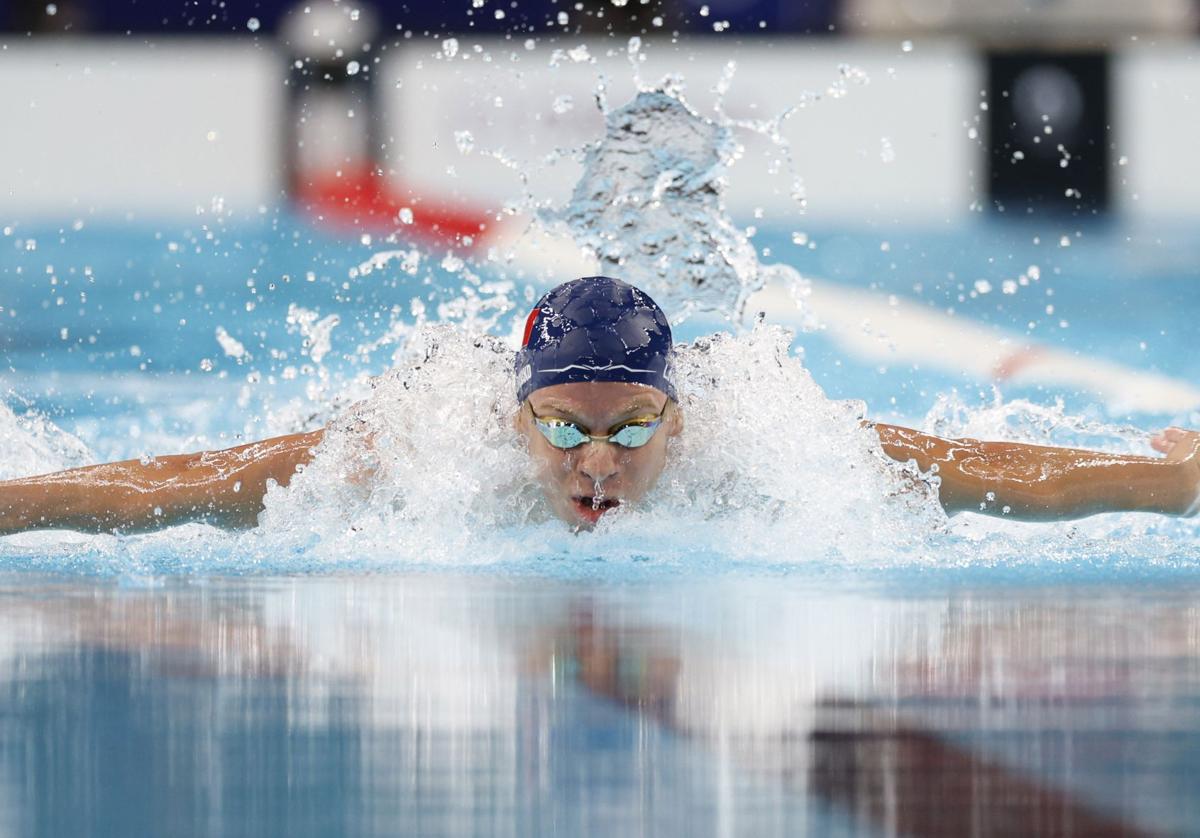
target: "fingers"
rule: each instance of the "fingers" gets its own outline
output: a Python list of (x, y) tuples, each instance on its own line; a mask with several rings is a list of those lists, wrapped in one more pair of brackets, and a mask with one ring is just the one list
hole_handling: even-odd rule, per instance
[(1182, 459), (1194, 453), (1200, 453), (1200, 432), (1176, 427), (1168, 427), (1151, 438), (1150, 443), (1153, 449), (1165, 455), (1178, 459)]
[(1165, 454), (1169, 453), (1179, 439), (1180, 429), (1171, 427), (1163, 430), (1153, 436), (1150, 441), (1151, 447), (1158, 452)]

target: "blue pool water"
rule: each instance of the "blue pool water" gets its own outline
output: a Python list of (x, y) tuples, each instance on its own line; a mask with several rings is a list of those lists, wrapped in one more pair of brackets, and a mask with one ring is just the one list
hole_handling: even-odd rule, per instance
[[(723, 553), (702, 531), (584, 540), (539, 527), (430, 558), (401, 544), (231, 538), (195, 525), (163, 538), (44, 534), (0, 541), (0, 822), (18, 834), (714, 834), (1103, 834), (1200, 832), (1198, 617), (1200, 556), (1195, 525), (1116, 516), (1071, 527), (989, 529), (977, 520), (958, 521), (949, 536), (911, 538), (896, 561), (872, 541), (866, 557), (794, 543), (756, 544), (751, 557)], [(8, 408), (6, 477), (80, 461), (194, 450), (312, 426), (333, 417), (332, 400), (391, 365), (395, 343), (368, 348), (423, 300), (429, 311), (459, 296), (465, 279), (439, 249), (418, 270), (352, 271), (378, 251), (407, 245), (335, 236), (285, 214), (235, 222), (18, 225), (0, 237), (0, 365)], [(1200, 383), (1195, 345), (1200, 237), (1184, 228), (1137, 231), (1095, 224), (1012, 225), (983, 221), (966, 229), (805, 230), (814, 246), (795, 245), (789, 228), (763, 229), (753, 242), (807, 275), (908, 300), (1086, 356)], [(929, 364), (888, 365), (856, 357), (824, 332), (797, 334), (805, 365), (831, 399), (865, 399), (868, 415), (922, 424), (940, 395), (956, 392), (968, 414), (1023, 398), (1090, 426), (1104, 444), (1122, 448), (1164, 423), (1200, 424), (1197, 413), (1116, 413), (1086, 393), (1002, 386)], [(296, 308), (338, 318), (327, 352), (314, 359)], [(724, 325), (700, 315), (677, 330), (685, 341)], [(999, 289), (1035, 264), (1042, 278), (1007, 295)], [(230, 355), (216, 339), (218, 327), (243, 346)], [(1049, 430), (1070, 440), (1090, 435), (1077, 426)]]

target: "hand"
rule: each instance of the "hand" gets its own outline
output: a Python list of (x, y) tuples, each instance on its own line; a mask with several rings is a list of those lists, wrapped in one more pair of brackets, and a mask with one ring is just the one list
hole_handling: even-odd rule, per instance
[(1166, 461), (1179, 463), (1192, 499), (1189, 506), (1182, 514), (1187, 517), (1196, 516), (1200, 511), (1200, 431), (1171, 427), (1162, 431), (1151, 439), (1151, 447), (1165, 455)]

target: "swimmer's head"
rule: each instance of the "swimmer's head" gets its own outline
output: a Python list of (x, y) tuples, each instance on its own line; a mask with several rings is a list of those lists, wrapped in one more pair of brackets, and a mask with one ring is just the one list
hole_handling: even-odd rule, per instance
[(671, 329), (663, 311), (646, 293), (620, 280), (599, 276), (580, 278), (557, 286), (540, 299), (527, 318), (522, 344), (516, 360), (518, 402), (524, 402), (532, 392), (543, 387), (576, 382), (624, 382), (652, 386), (674, 400), (675, 391), (669, 377), (672, 346)]
[(640, 500), (654, 485), (665, 466), (668, 439), (683, 430), (671, 376), (672, 335), (664, 313), (647, 294), (619, 280), (603, 277), (587, 277), (559, 285), (541, 298), (527, 320), (523, 342), (516, 361), (519, 402), (518, 427), (526, 438), (546, 496), (556, 514), (579, 527), (593, 526), (606, 511)]

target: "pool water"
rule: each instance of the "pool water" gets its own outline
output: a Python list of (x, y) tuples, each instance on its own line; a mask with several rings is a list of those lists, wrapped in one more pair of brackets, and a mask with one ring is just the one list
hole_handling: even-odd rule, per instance
[[(1026, 529), (960, 516), (954, 533), (896, 561), (806, 550), (803, 543), (766, 544), (772, 561), (724, 560), (697, 534), (613, 560), (542, 528), (492, 545), (479, 541), (457, 560), (424, 561), (401, 543), (356, 555), (353, 540), (319, 552), (291, 542), (237, 541), (195, 524), (166, 537), (45, 534), (0, 540), (0, 795), (3, 826), (17, 834), (698, 834), (1116, 834), (1197, 832), (1200, 681), (1200, 553), (1194, 524), (1114, 516), (1074, 528)], [(81, 462), (204, 448), (314, 426), (336, 415), (339, 397), (390, 366), (420, 297), (432, 319), (463, 319), (450, 304), (470, 282), (440, 251), (417, 270), (352, 271), (388, 244), (334, 235), (283, 213), (252, 219), (204, 218), (191, 225), (94, 222), (16, 227), (0, 238), (0, 372), (7, 394), (5, 477)], [(805, 230), (810, 244), (794, 244), (791, 226), (763, 227), (754, 244), (824, 282), (904, 298), (965, 322), (991, 324), (1057, 348), (1190, 382), (1200, 381), (1195, 343), (1200, 239), (1184, 227), (1144, 232), (1097, 224), (1013, 225), (987, 220), (963, 229)], [(1086, 392), (1000, 385), (930, 363), (889, 365), (855, 356), (824, 331), (798, 333), (792, 346), (831, 399), (865, 399), (868, 415), (919, 424), (952, 392), (967, 416), (1005, 428), (1029, 415), (996, 409), (1023, 399), (1069, 421), (1048, 434), (1127, 447), (1164, 423), (1200, 424), (1198, 413), (1118, 413)], [(728, 324), (701, 313), (677, 329), (684, 341)], [(1038, 282), (1000, 289), (1037, 264)], [(317, 324), (338, 315), (325, 349)], [(509, 293), (516, 311), (524, 300), (519, 281)]]
[(399, 573), (373, 576), (169, 578), (142, 585), (113, 580), (6, 575), (0, 707), (0, 788), (7, 831), (26, 835), (633, 834), (756, 835), (1187, 834), (1200, 816), (1194, 782), (1200, 743), (1197, 589), (1193, 586), (932, 584), (892, 590), (842, 577), (664, 579), (647, 583)]

